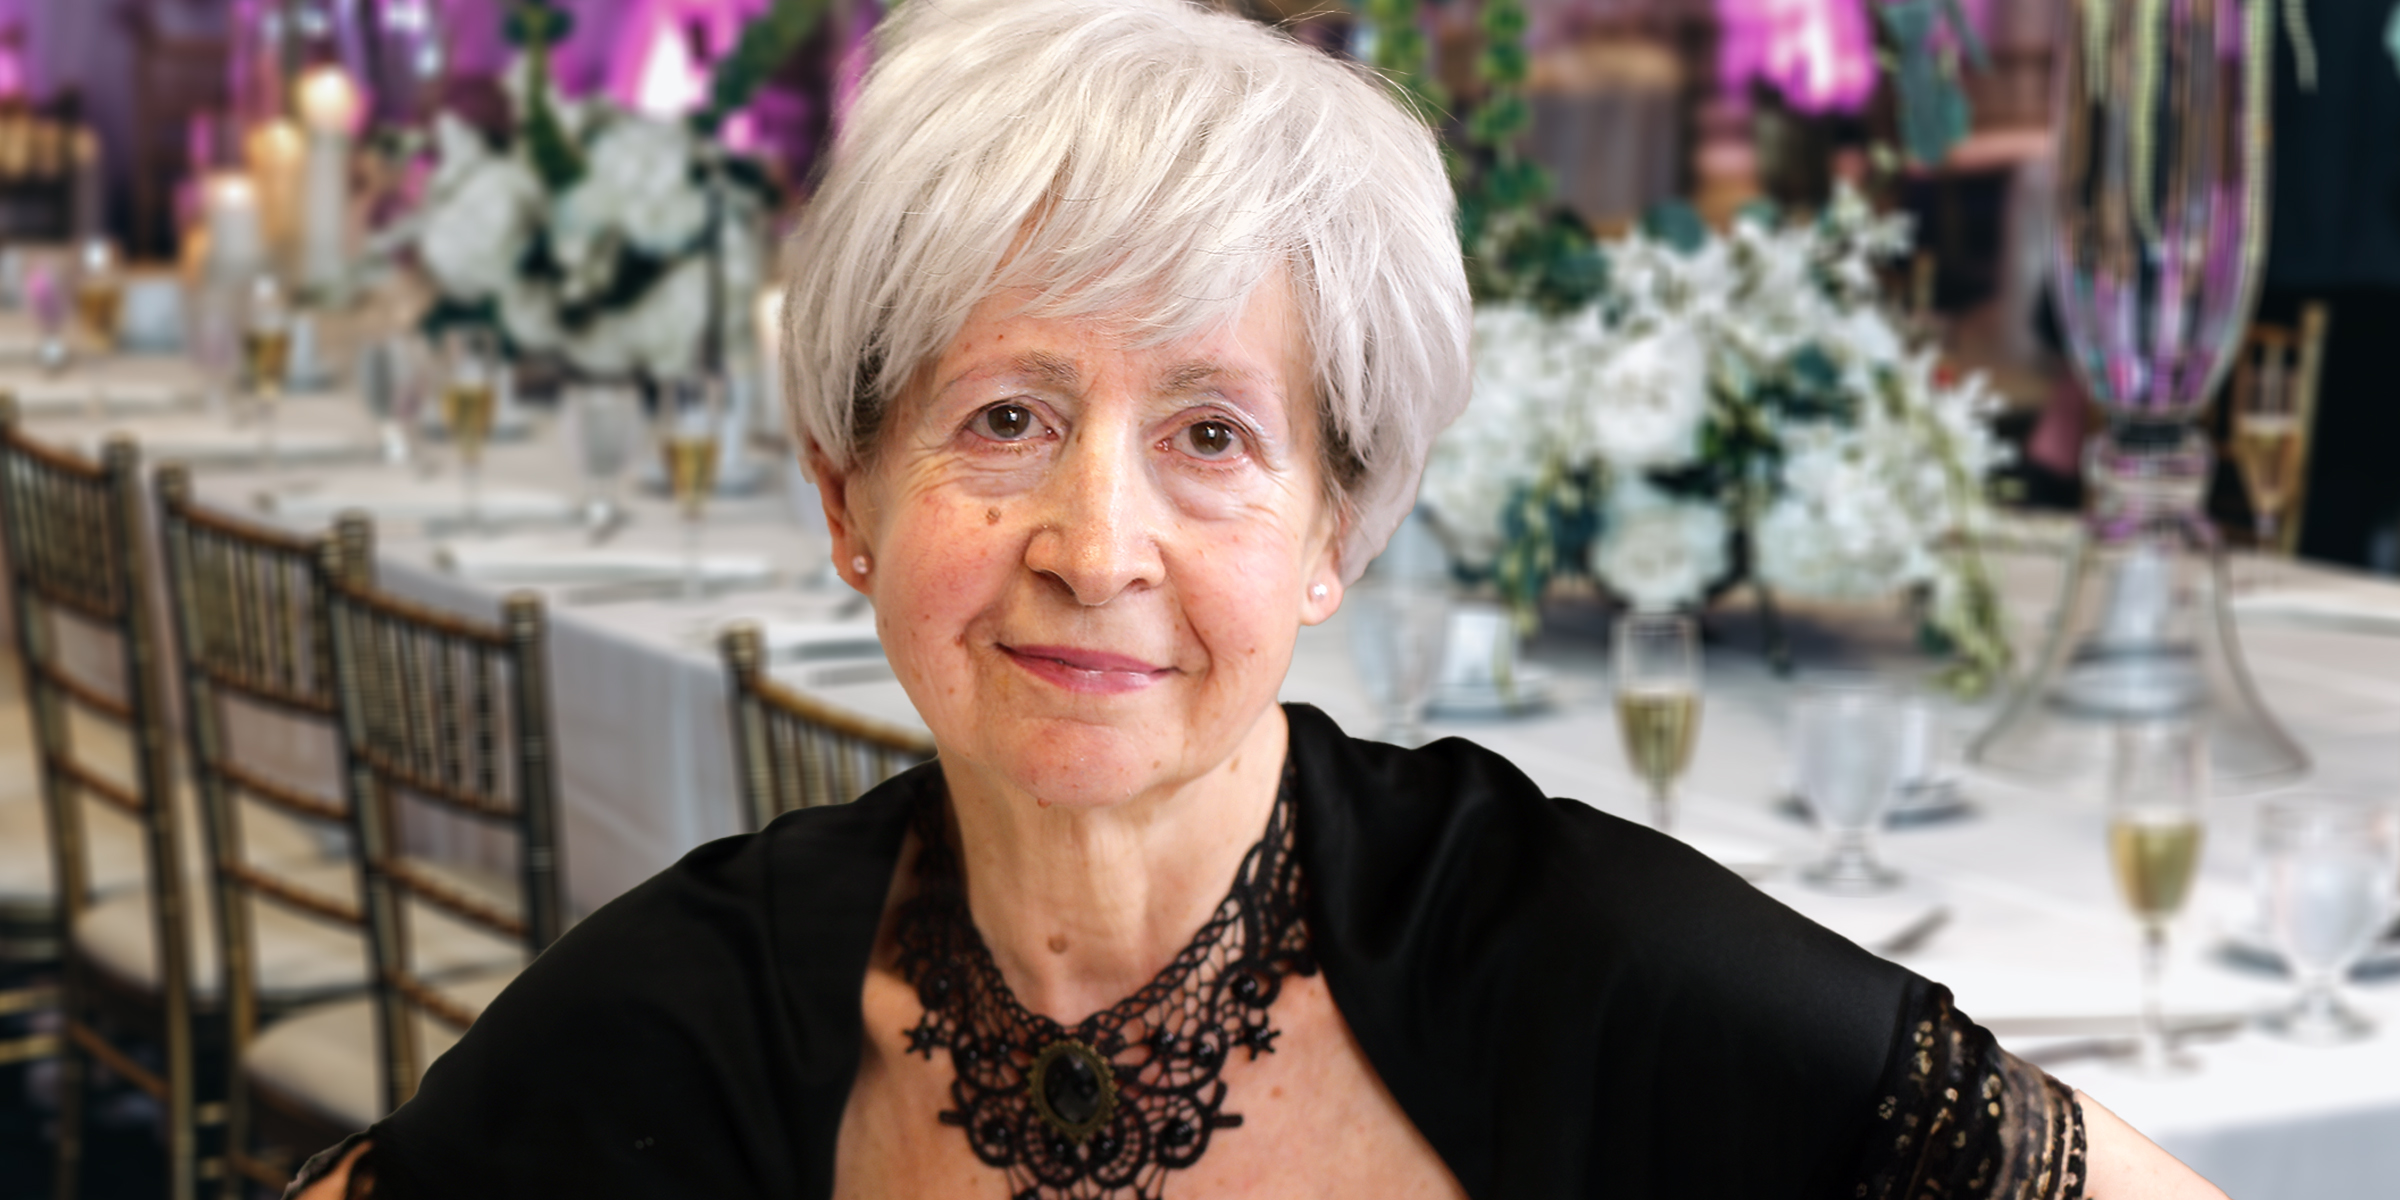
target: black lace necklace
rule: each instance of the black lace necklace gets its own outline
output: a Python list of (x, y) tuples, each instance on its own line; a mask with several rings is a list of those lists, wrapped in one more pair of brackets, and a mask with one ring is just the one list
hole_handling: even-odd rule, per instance
[(900, 913), (898, 970), (916, 989), (925, 1014), (908, 1034), (910, 1053), (948, 1049), (955, 1073), (942, 1123), (962, 1128), (981, 1162), (1006, 1172), (1015, 1200), (1160, 1200), (1168, 1171), (1191, 1167), (1207, 1149), (1215, 1131), (1240, 1127), (1242, 1117), (1221, 1111), (1228, 1091), (1220, 1073), (1232, 1052), (1269, 1053), (1279, 1033), (1267, 1018), (1286, 974), (1313, 975), (1294, 840), (1288, 773), (1263, 836), (1247, 853), (1224, 900), (1181, 953), (1144, 988), (1071, 1027), (1027, 1010), (1012, 993), (972, 921), (938, 795), (918, 812), (920, 891)]

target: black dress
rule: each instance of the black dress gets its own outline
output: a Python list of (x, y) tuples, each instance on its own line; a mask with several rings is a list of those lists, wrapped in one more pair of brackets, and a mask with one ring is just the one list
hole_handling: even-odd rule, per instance
[[(2082, 1125), (2070, 1091), (2000, 1051), (1988, 1034), (1951, 1010), (1947, 992), (1807, 921), (1680, 843), (1570, 800), (1548, 799), (1503, 758), (1456, 738), (1413, 751), (1351, 739), (1314, 708), (1290, 705), (1289, 769), (1312, 947), (1339, 1010), (1402, 1108), (1473, 1197), (1882, 1198), (2080, 1196)], [(758, 834), (713, 842), (593, 915), (537, 960), (430, 1069), (416, 1097), (372, 1129), (368, 1171), (378, 1197), (822, 1197), (832, 1194), (835, 1139), (862, 1049), (860, 993), (902, 842), (919, 805), (940, 800), (941, 775), (930, 765), (897, 778), (852, 805), (793, 812)], [(336, 1158), (329, 1150), (302, 1177), (315, 1178)]]

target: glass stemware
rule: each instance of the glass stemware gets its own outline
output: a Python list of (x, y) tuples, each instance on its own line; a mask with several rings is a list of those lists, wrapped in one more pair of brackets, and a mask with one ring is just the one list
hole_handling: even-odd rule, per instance
[(24, 284), (25, 299), (34, 317), (39, 338), (38, 361), (43, 370), (52, 373), (63, 371), (69, 363), (69, 352), (66, 340), (69, 302), (66, 283), (57, 264), (44, 258), (35, 260), (26, 269)]
[(639, 435), (640, 417), (637, 400), (630, 387), (603, 384), (579, 387), (568, 398), (576, 419), (576, 442), (585, 488), (585, 521), (597, 534), (623, 518), (622, 480)]
[(1868, 894), (1892, 890), (1904, 880), (1900, 873), (1876, 860), (1873, 840), (1901, 782), (1906, 712), (1902, 700), (1888, 687), (1874, 680), (1805, 687), (1793, 706), (1795, 774), (1803, 800), (1826, 837), (1826, 857), (1801, 869), (1803, 882), (1825, 891), (1848, 894)]
[(670, 381), (661, 388), (658, 441), (665, 478), (682, 520), (684, 532), (684, 592), (686, 599), (698, 599), (705, 593), (701, 552), (707, 502), (715, 489), (723, 414), (723, 384), (714, 377)]
[(2400, 814), (2385, 804), (2333, 796), (2291, 796), (2271, 799), (2260, 806), (2257, 880), (2270, 933), (2301, 987), (2295, 1002), (2261, 1020), (2267, 1028), (2304, 1044), (2333, 1045), (2362, 1039), (2373, 1033), (2374, 1022), (2341, 1001), (2340, 982), (2388, 925), (2393, 906), (2396, 876), (2400, 876)]
[(85, 240), (78, 249), (74, 298), (76, 312), (87, 339), (96, 354), (104, 356), (114, 353), (119, 337), (124, 283), (117, 249), (109, 239), (96, 237)]
[(2282, 523), (2298, 488), (2304, 444), (2288, 335), (2269, 337), (2261, 330), (2265, 342), (2255, 360), (2255, 369), (2236, 374), (2236, 386), (2230, 389), (2231, 424), (2229, 449), (2253, 513), (2255, 541), (2261, 553), (2274, 553), (2279, 546)]
[(1620, 736), (1627, 762), (1648, 789), (1651, 825), (1663, 834), (1674, 832), (1674, 788), (1690, 764), (1700, 718), (1700, 671), (1695, 622), (1680, 614), (1635, 612), (1618, 620), (1613, 633), (1614, 699)]
[(253, 401), (261, 432), (260, 462), (263, 468), (272, 469), (277, 465), (276, 429), (278, 410), (290, 365), (292, 311), (280, 283), (270, 275), (257, 276), (248, 289), (243, 316), (243, 375)]
[(464, 524), (470, 532), (482, 532), (481, 475), (483, 452), (493, 425), (502, 362), (497, 337), (490, 329), (464, 326), (447, 331), (443, 339), (445, 379), (442, 396), (444, 424), (460, 461)]
[(2115, 729), (2107, 798), (2109, 858), (2121, 896), (2142, 927), (2142, 1000), (2134, 1068), (2146, 1075), (2176, 1075), (2196, 1070), (2198, 1061), (2171, 1044), (2164, 1017), (2163, 984), (2170, 925), (2187, 901), (2204, 842), (2206, 803), (2210, 786), (2207, 750), (2195, 725), (2184, 721), (2125, 722)]

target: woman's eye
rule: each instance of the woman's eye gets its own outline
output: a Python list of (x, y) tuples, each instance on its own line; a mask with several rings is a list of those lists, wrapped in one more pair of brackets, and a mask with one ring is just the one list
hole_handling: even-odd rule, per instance
[(1205, 459), (1216, 459), (1226, 457), (1236, 452), (1240, 445), (1239, 435), (1232, 426), (1222, 421), (1206, 420), (1189, 426), (1184, 435), (1191, 451), (1195, 456)]
[(1033, 414), (1027, 406), (1003, 403), (985, 409), (979, 417), (985, 433), (995, 439), (1003, 441), (1021, 440), (1033, 430), (1035, 423)]

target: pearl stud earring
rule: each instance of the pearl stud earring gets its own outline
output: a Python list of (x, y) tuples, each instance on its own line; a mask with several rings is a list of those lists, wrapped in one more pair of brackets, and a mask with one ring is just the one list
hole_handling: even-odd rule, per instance
[(1312, 599), (1321, 601), (1327, 597), (1329, 590), (1327, 585), (1320, 583), (1311, 586), (1309, 594)]
[(854, 574), (863, 577), (869, 573), (871, 565), (869, 559), (863, 555), (853, 557), (851, 564)]

